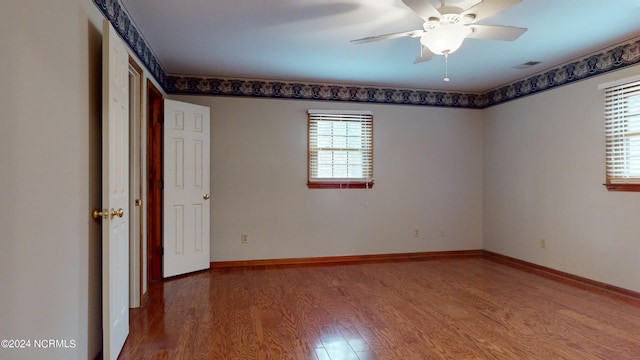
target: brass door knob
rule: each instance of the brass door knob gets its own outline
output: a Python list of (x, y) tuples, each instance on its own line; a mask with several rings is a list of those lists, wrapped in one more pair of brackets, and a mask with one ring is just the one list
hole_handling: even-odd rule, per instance
[(115, 210), (112, 208), (110, 213), (111, 217), (112, 218), (116, 216), (122, 218), (124, 214), (124, 210), (121, 208), (120, 208), (117, 210)]
[(97, 220), (98, 219), (103, 218), (107, 219), (109, 215), (107, 209), (100, 210), (98, 209), (94, 209), (92, 213), (92, 217)]
[(204, 194), (203, 197), (204, 200), (208, 200), (210, 199), (210, 195), (208, 194)]

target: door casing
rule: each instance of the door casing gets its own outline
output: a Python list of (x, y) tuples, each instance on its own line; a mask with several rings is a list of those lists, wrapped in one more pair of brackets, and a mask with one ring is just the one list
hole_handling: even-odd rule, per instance
[(129, 60), (129, 90), (130, 136), (129, 142), (130, 152), (130, 199), (129, 203), (130, 223), (130, 257), (129, 261), (130, 277), (129, 291), (130, 295), (130, 308), (136, 308), (140, 306), (146, 288), (143, 284), (144, 277), (143, 254), (143, 211), (142, 184), (142, 122), (141, 111), (143, 103), (142, 98), (143, 71), (130, 55)]

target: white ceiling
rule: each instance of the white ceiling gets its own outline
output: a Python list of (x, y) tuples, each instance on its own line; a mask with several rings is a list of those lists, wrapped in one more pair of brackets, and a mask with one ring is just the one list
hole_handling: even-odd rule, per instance
[[(505, 25), (529, 28), (527, 32), (514, 42), (466, 39), (460, 49), (449, 56), (449, 83), (443, 82), (445, 68), (443, 56), (436, 56), (429, 62), (413, 64), (420, 51), (419, 39), (409, 37), (354, 45), (350, 40), (376, 35), (421, 29), (424, 20), (398, 0), (122, 0), (122, 4), (167, 73), (177, 75), (292, 81), (452, 91), (483, 92), (531, 75), (640, 35), (640, 0), (526, 0), (479, 22), (486, 25)], [(522, 70), (513, 68), (529, 61), (540, 61), (541, 64)], [(448, 0), (447, 5), (458, 3), (473, 4), (475, 0)], [(429, 0), (439, 7), (440, 0)]]

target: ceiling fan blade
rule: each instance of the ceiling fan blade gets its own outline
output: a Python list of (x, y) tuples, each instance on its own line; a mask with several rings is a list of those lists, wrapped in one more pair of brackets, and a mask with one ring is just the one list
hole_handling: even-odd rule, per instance
[(464, 16), (470, 14), (475, 14), (474, 22), (481, 20), (494, 14), (502, 11), (522, 1), (520, 0), (483, 0), (483, 1), (468, 9), (464, 11), (460, 16)]
[(427, 21), (432, 17), (440, 18), (441, 16), (440, 12), (431, 4), (429, 0), (402, 0), (403, 3), (410, 8), (426, 21)]
[(467, 38), (486, 39), (491, 40), (514, 41), (524, 33), (528, 30), (524, 28), (505, 26), (499, 26), (477, 25), (473, 24), (468, 26), (474, 30)]
[(424, 46), (422, 46), (422, 50), (420, 55), (415, 59), (414, 64), (415, 64), (428, 61), (432, 58), (434, 54), (426, 47)]
[(398, 38), (403, 37), (418, 37), (424, 34), (424, 30), (413, 30), (415, 31), (402, 32), (394, 33), (372, 36), (354, 40), (351, 40), (351, 42), (356, 43), (364, 43), (383, 40)]

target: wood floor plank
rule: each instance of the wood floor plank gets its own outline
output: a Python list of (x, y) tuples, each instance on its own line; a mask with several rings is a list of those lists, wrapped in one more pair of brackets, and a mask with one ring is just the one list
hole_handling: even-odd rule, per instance
[(120, 359), (290, 359), (294, 360), (445, 359), (638, 359), (640, 352), (640, 303), (618, 299), (481, 258), (476, 257), (325, 266), (273, 266), (261, 268), (219, 268), (152, 284), (149, 289), (149, 300), (143, 308), (131, 310), (129, 336), (121, 354)]

